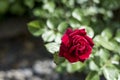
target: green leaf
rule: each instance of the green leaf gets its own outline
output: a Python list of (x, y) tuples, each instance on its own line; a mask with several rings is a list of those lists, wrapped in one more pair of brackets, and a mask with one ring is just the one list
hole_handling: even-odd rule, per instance
[(97, 53), (97, 54), (101, 59), (101, 61), (106, 62), (110, 56), (110, 52), (108, 50), (104, 49), (101, 48)]
[(77, 0), (75, 1), (79, 4), (83, 4), (89, 0)]
[(103, 36), (105, 40), (110, 40), (108, 39), (112, 38), (112, 30), (111, 32), (110, 28), (107, 28), (103, 30), (101, 34), (102, 38)]
[(58, 53), (54, 53), (53, 57), (54, 55), (54, 62), (58, 65), (65, 61), (65, 58), (61, 57), (59, 57)]
[(28, 22), (28, 26), (31, 27), (39, 29), (40, 27), (40, 22), (37, 20), (33, 21), (32, 20), (29, 24)]
[(82, 21), (83, 13), (80, 9), (76, 9), (72, 12), (72, 16), (76, 19), (80, 21)]
[(111, 42), (114, 48), (114, 51), (118, 53), (120, 52), (120, 45), (113, 39), (109, 42)]
[(99, 4), (100, 2), (100, 0), (93, 0), (94, 3)]
[(54, 40), (56, 36), (54, 31), (52, 30), (45, 30), (45, 31), (42, 35), (43, 40), (46, 42), (50, 42)]
[(104, 67), (103, 69), (103, 73), (106, 79), (109, 80), (118, 80), (117, 77), (118, 79), (119, 72), (116, 68), (110, 67)]
[(70, 8), (74, 8), (75, 2), (74, 0), (64, 0), (60, 1), (67, 7)]
[(49, 11), (50, 12), (54, 12), (55, 7), (55, 3), (53, 2), (46, 2), (43, 7), (43, 9), (45, 9)]
[(70, 26), (74, 29), (76, 28), (80, 28), (81, 26), (79, 22), (75, 19), (71, 18), (69, 21)]
[(84, 10), (84, 14), (85, 16), (92, 15), (96, 15), (98, 12), (98, 8), (94, 6), (92, 6), (88, 7), (88, 8)]
[(4, 14), (7, 10), (9, 6), (9, 4), (8, 0), (0, 0), (0, 14)]
[(72, 63), (72, 64), (68, 62), (66, 66), (67, 67), (67, 71), (70, 73), (74, 73), (73, 72), (82, 70), (84, 67), (86, 65), (80, 62)]
[(120, 75), (119, 73), (118, 80), (120, 80)]
[(100, 78), (97, 72), (93, 71), (89, 72), (89, 74), (87, 76), (85, 80), (100, 80)]
[(32, 21), (28, 23), (28, 28), (31, 33), (35, 36), (39, 36), (43, 33), (45, 29), (44, 30), (44, 26), (43, 22), (42, 22), (35, 20), (36, 21)]
[[(94, 62), (96, 66), (96, 72), (97, 70), (97, 66), (99, 69), (102, 65), (103, 67), (102, 59), (101, 61), (100, 57), (95, 55), (93, 59)], [(91, 66), (92, 66), (92, 65), (91, 64)]]
[(61, 22), (58, 26), (58, 31), (63, 33), (64, 31), (65, 33), (65, 29), (66, 30), (68, 26), (67, 22), (63, 21), (65, 22)]
[(91, 25), (91, 20), (94, 20), (95, 22), (95, 18), (94, 17), (90, 18), (92, 17), (86, 17), (82, 19), (81, 24), (83, 25), (87, 25), (87, 26)]
[(85, 27), (87, 31), (87, 35), (92, 38), (94, 36), (94, 32), (92, 28), (90, 27)]
[(120, 5), (120, 0), (102, 0), (101, 3), (104, 8), (110, 9), (110, 10), (119, 8), (120, 7), (119, 3)]
[(59, 47), (60, 45), (54, 42), (49, 43), (45, 44), (45, 46), (49, 52), (53, 54), (59, 51)]
[(51, 15), (47, 13), (48, 12), (40, 8), (35, 8), (33, 11), (34, 16), (36, 16), (42, 18), (47, 18)]
[(57, 33), (55, 38), (55, 42), (59, 44), (61, 43), (61, 39), (62, 35), (63, 34)]
[[(58, 18), (62, 18), (63, 17), (63, 18), (67, 15), (63, 16), (64, 14), (65, 13), (64, 9), (60, 8), (56, 8), (54, 11), (54, 14), (51, 15)], [(67, 13), (66, 12), (66, 14), (67, 14)]]
[(68, 4), (69, 7), (73, 8), (75, 4), (75, 1), (73, 0), (69, 0), (67, 4)]
[(120, 60), (120, 56), (116, 54), (111, 58), (111, 63), (114, 64), (119, 65), (120, 63), (119, 64)]
[(65, 61), (60, 64), (57, 65), (56, 70), (56, 71), (64, 73), (62, 72), (66, 72), (66, 68), (65, 70), (67, 63), (66, 59)]
[(120, 43), (120, 29), (118, 29), (116, 33), (115, 40)]
[(51, 18), (49, 19), (48, 19), (46, 23), (48, 27), (48, 28), (53, 29), (55, 29), (57, 27), (59, 20), (56, 20), (56, 18)]
[(28, 6), (29, 8), (33, 8), (34, 6), (34, 0), (24, 0), (24, 4)]
[(107, 49), (113, 51), (118, 52), (118, 46), (112, 42), (108, 41), (105, 40), (104, 37), (103, 37), (99, 35), (94, 38), (94, 40), (102, 46)]
[(97, 65), (94, 61), (90, 61), (89, 65), (90, 69), (91, 70), (95, 71), (99, 71), (99, 67)]

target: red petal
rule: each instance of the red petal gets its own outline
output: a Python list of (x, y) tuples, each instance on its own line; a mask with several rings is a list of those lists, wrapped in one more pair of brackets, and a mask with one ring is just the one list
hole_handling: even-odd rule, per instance
[(87, 48), (84, 53), (80, 53), (82, 54), (79, 56), (80, 61), (82, 59), (86, 59), (89, 58), (90, 53), (91, 55), (92, 50), (91, 46), (87, 46), (86, 48)]
[(72, 29), (70, 28), (68, 28), (62, 38), (62, 43), (66, 45), (66, 47), (69, 43), (69, 35), (72, 31)]
[(67, 60), (71, 63), (79, 61), (79, 60), (78, 56), (74, 55), (72, 54), (74, 53), (69, 54), (71, 53), (65, 53), (64, 56)]
[(80, 29), (79, 32), (80, 35), (86, 35), (86, 33), (85, 29)]
[(74, 31), (70, 28), (68, 28), (65, 33), (66, 34), (68, 35)]
[(94, 45), (92, 38), (88, 37), (89, 36), (84, 36), (85, 38), (89, 43), (92, 48)]
[(65, 49), (65, 48), (64, 44), (61, 44), (59, 54), (59, 56), (63, 57), (64, 56), (64, 52), (66, 52)]
[(72, 37), (75, 35), (79, 35), (83, 36), (86, 35), (85, 29), (76, 29), (69, 35)]

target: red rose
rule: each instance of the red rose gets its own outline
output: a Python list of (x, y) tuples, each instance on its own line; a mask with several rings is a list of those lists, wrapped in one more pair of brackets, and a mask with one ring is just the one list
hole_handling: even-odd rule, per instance
[(90, 53), (91, 55), (92, 49), (94, 44), (92, 40), (89, 36), (86, 35), (85, 29), (79, 29), (73, 30), (69, 28), (68, 30), (67, 28), (67, 30), (64, 35), (63, 35), (61, 44), (60, 49), (59, 56), (61, 57), (65, 57), (68, 61), (72, 63), (75, 62), (79, 61), (84, 62), (87, 58), (88, 60)]

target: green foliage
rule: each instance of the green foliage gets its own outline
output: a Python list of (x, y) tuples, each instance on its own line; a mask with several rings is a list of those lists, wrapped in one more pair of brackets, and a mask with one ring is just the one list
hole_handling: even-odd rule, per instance
[(46, 30), (42, 35), (42, 37), (44, 41), (49, 42), (53, 41), (56, 37), (55, 32), (51, 30), (49, 31), (50, 30)]
[(45, 44), (45, 45), (49, 52), (53, 53), (53, 54), (57, 52), (59, 49), (59, 45), (57, 43), (53, 42), (49, 43)]
[(67, 29), (68, 25), (66, 21), (64, 21), (59, 24), (57, 30), (58, 28), (58, 31), (62, 33)]
[[(30, 32), (34, 35), (36, 36), (41, 35), (44, 41), (44, 42), (48, 42), (45, 45), (48, 51), (54, 55), (54, 61), (57, 65), (56, 70), (59, 72), (66, 72), (64, 71), (71, 73), (77, 72), (81, 72), (87, 75), (86, 80), (100, 80), (100, 76), (104, 76), (107, 80), (118, 80), (120, 73), (120, 66), (119, 68), (120, 62), (120, 35), (120, 27), (116, 27), (120, 25), (116, 24), (117, 20), (112, 20), (116, 18), (116, 17), (113, 11), (116, 9), (120, 9), (119, 3), (120, 1), (118, 0), (108, 0), (110, 1), (104, 0), (63, 0), (59, 1), (55, 0), (42, 0), (38, 2), (42, 5), (34, 8), (32, 3), (26, 3), (27, 7), (33, 8), (33, 15), (37, 17), (38, 19), (36, 23), (36, 21), (31, 22), (28, 24)], [(90, 59), (83, 63), (79, 62), (74, 63), (72, 64), (65, 60), (65, 59), (58, 56), (60, 44), (61, 42), (61, 38), (66, 29), (70, 27), (74, 29), (79, 28), (85, 28), (87, 32), (88, 35), (93, 38), (95, 44)]]
[[(104, 37), (104, 39), (108, 40), (113, 37), (111, 36), (113, 35), (110, 29), (108, 28), (107, 28), (103, 30), (101, 34), (102, 37)], [(105, 38), (105, 36), (106, 36), (106, 37)]]
[(74, 9), (73, 13), (72, 11), (72, 16), (76, 19), (80, 21), (82, 21), (83, 13), (79, 8), (78, 9)]
[(35, 4), (34, 5), (34, 0), (24, 0), (24, 4), (30, 8), (33, 8)]
[(119, 77), (120, 73), (116, 68), (112, 67), (106, 67), (103, 69), (103, 73), (107, 80), (118, 80), (118, 75)]
[(98, 66), (94, 61), (90, 61), (89, 66), (89, 68), (93, 71), (99, 71), (99, 67)]
[[(103, 37), (99, 35), (95, 37), (95, 41), (101, 45), (103, 47), (107, 49), (115, 52), (119, 52), (119, 46), (111, 41), (105, 40), (107, 39)], [(105, 35), (105, 37), (106, 37), (106, 36)]]
[(54, 56), (54, 62), (59, 65), (61, 63), (65, 61), (66, 60), (62, 57), (59, 57), (58, 53), (54, 53), (53, 58)]
[(9, 6), (9, 2), (6, 0), (0, 0), (0, 14), (4, 14), (7, 10)]
[(120, 29), (118, 29), (116, 33), (115, 40), (120, 43)]
[(87, 75), (86, 80), (100, 80), (100, 78), (97, 72), (93, 71), (91, 71), (90, 73), (89, 71), (88, 77)]
[(80, 63), (82, 62), (77, 62), (72, 64), (68, 62), (66, 64), (66, 68), (69, 73), (71, 73), (79, 70), (79, 71), (83, 69), (85, 65), (86, 64)]
[(28, 28), (31, 33), (35, 36), (39, 36), (43, 33), (45, 29), (44, 30), (44, 26), (43, 22), (36, 20), (34, 21), (30, 21), (32, 22), (28, 23)]
[(74, 28), (78, 28), (82, 26), (81, 25), (80, 22), (75, 19), (71, 18), (69, 20), (69, 24), (74, 30)]
[(104, 7), (110, 9), (115, 9), (120, 7), (119, 3), (120, 5), (120, 1), (118, 0), (111, 0), (105, 1), (107, 0), (101, 0), (103, 8)]

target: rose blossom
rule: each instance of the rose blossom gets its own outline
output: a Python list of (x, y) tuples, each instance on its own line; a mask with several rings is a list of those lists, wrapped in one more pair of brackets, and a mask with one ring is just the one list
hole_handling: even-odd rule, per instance
[(62, 38), (62, 40), (60, 48), (59, 56), (61, 57), (65, 57), (68, 61), (72, 63), (75, 62), (79, 61), (84, 62), (87, 58), (88, 60), (90, 53), (91, 55), (92, 49), (94, 44), (92, 40), (89, 36), (86, 35), (85, 29), (77, 29), (73, 30), (70, 28), (68, 28), (64, 34)]

